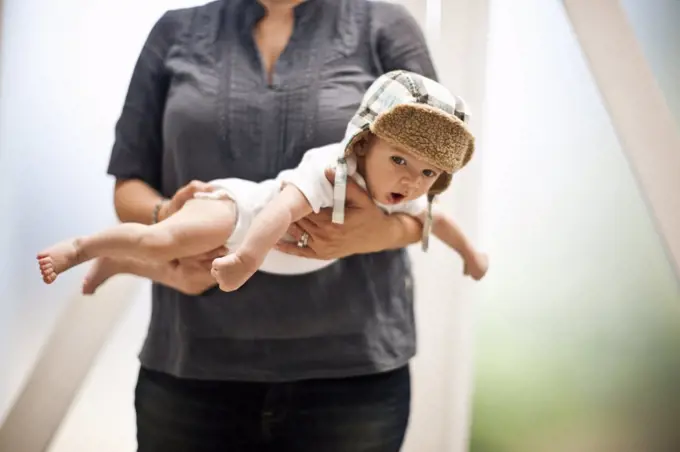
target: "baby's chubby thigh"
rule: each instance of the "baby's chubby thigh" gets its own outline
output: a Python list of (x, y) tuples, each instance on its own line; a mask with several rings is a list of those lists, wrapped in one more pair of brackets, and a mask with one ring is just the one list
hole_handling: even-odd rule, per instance
[(234, 204), (236, 219), (233, 231), (226, 244), (227, 248), (232, 251), (238, 248), (243, 242), (246, 234), (256, 216), (272, 198), (280, 192), (280, 183), (273, 179), (257, 182), (235, 178), (212, 180), (210, 184), (216, 189), (211, 192), (200, 192), (195, 194), (195, 198), (202, 199), (231, 199)]

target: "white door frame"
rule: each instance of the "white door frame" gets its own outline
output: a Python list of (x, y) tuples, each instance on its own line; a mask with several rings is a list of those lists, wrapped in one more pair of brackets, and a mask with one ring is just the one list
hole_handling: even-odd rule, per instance
[(674, 117), (667, 104), (620, 2), (616, 0), (563, 0), (564, 6), (616, 132), (638, 182), (677, 278), (680, 278), (680, 157), (680, 135)]

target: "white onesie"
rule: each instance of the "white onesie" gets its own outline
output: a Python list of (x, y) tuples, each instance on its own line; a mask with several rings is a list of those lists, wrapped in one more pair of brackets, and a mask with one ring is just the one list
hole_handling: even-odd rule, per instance
[[(235, 202), (238, 216), (234, 230), (226, 245), (232, 251), (237, 249), (242, 243), (253, 220), (270, 200), (278, 194), (283, 183), (295, 185), (306, 197), (314, 212), (318, 213), (320, 209), (333, 206), (333, 185), (326, 179), (325, 170), (329, 167), (334, 167), (339, 157), (343, 156), (343, 147), (339, 142), (307, 151), (297, 168), (282, 171), (276, 178), (263, 181), (259, 183), (235, 178), (220, 179), (209, 182), (218, 189), (213, 193), (198, 193), (197, 197), (212, 198), (222, 190)], [(268, 273), (290, 275), (307, 273), (319, 270), (332, 264), (335, 260), (320, 260), (294, 256), (272, 249), (266, 257), (260, 270)], [(388, 213), (405, 213), (416, 217), (427, 209), (427, 197), (423, 196), (414, 200), (393, 205), (376, 204)], [(356, 159), (347, 158), (348, 173), (362, 188), (366, 189), (365, 180), (356, 171)]]

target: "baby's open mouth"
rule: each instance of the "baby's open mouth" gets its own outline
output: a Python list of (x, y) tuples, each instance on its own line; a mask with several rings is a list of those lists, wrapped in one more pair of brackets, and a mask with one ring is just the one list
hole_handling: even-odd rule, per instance
[(390, 201), (394, 203), (398, 203), (402, 201), (406, 197), (402, 194), (397, 192), (391, 192), (390, 195)]

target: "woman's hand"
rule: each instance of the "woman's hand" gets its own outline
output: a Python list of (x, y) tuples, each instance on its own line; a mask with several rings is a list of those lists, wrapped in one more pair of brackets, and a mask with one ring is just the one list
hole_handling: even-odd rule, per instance
[[(176, 191), (172, 198), (164, 203), (159, 210), (158, 215), (158, 221), (164, 220), (182, 208), (186, 202), (194, 198), (195, 193), (204, 192), (212, 192), (216, 188), (209, 183), (193, 180)], [(178, 264), (191, 270), (204, 270), (209, 272), (212, 266), (212, 261), (217, 258), (225, 256), (228, 250), (223, 246), (196, 256), (183, 258), (178, 260)]]
[(215, 188), (210, 183), (194, 180), (178, 189), (171, 199), (164, 202), (161, 206), (158, 212), (158, 220), (159, 222), (167, 218), (181, 209), (186, 202), (194, 198), (194, 195), (199, 192), (212, 192)]
[(228, 253), (228, 249), (223, 246), (199, 255), (178, 259), (177, 264), (190, 270), (199, 270), (209, 272), (211, 271), (213, 260), (226, 256)]
[[(376, 205), (369, 194), (348, 177), (346, 197), (345, 220), (342, 225), (332, 223), (332, 209), (323, 209), (317, 214), (313, 213), (291, 225), (287, 232), (297, 241), (306, 233), (309, 235), (306, 248), (299, 248), (297, 244), (280, 241), (277, 245), (277, 249), (288, 254), (325, 260), (342, 258), (350, 255), (371, 253), (389, 249), (401, 248), (420, 239), (421, 227), (417, 220), (403, 215), (387, 215)], [(327, 169), (326, 176), (332, 184), (334, 180), (334, 169)]]

